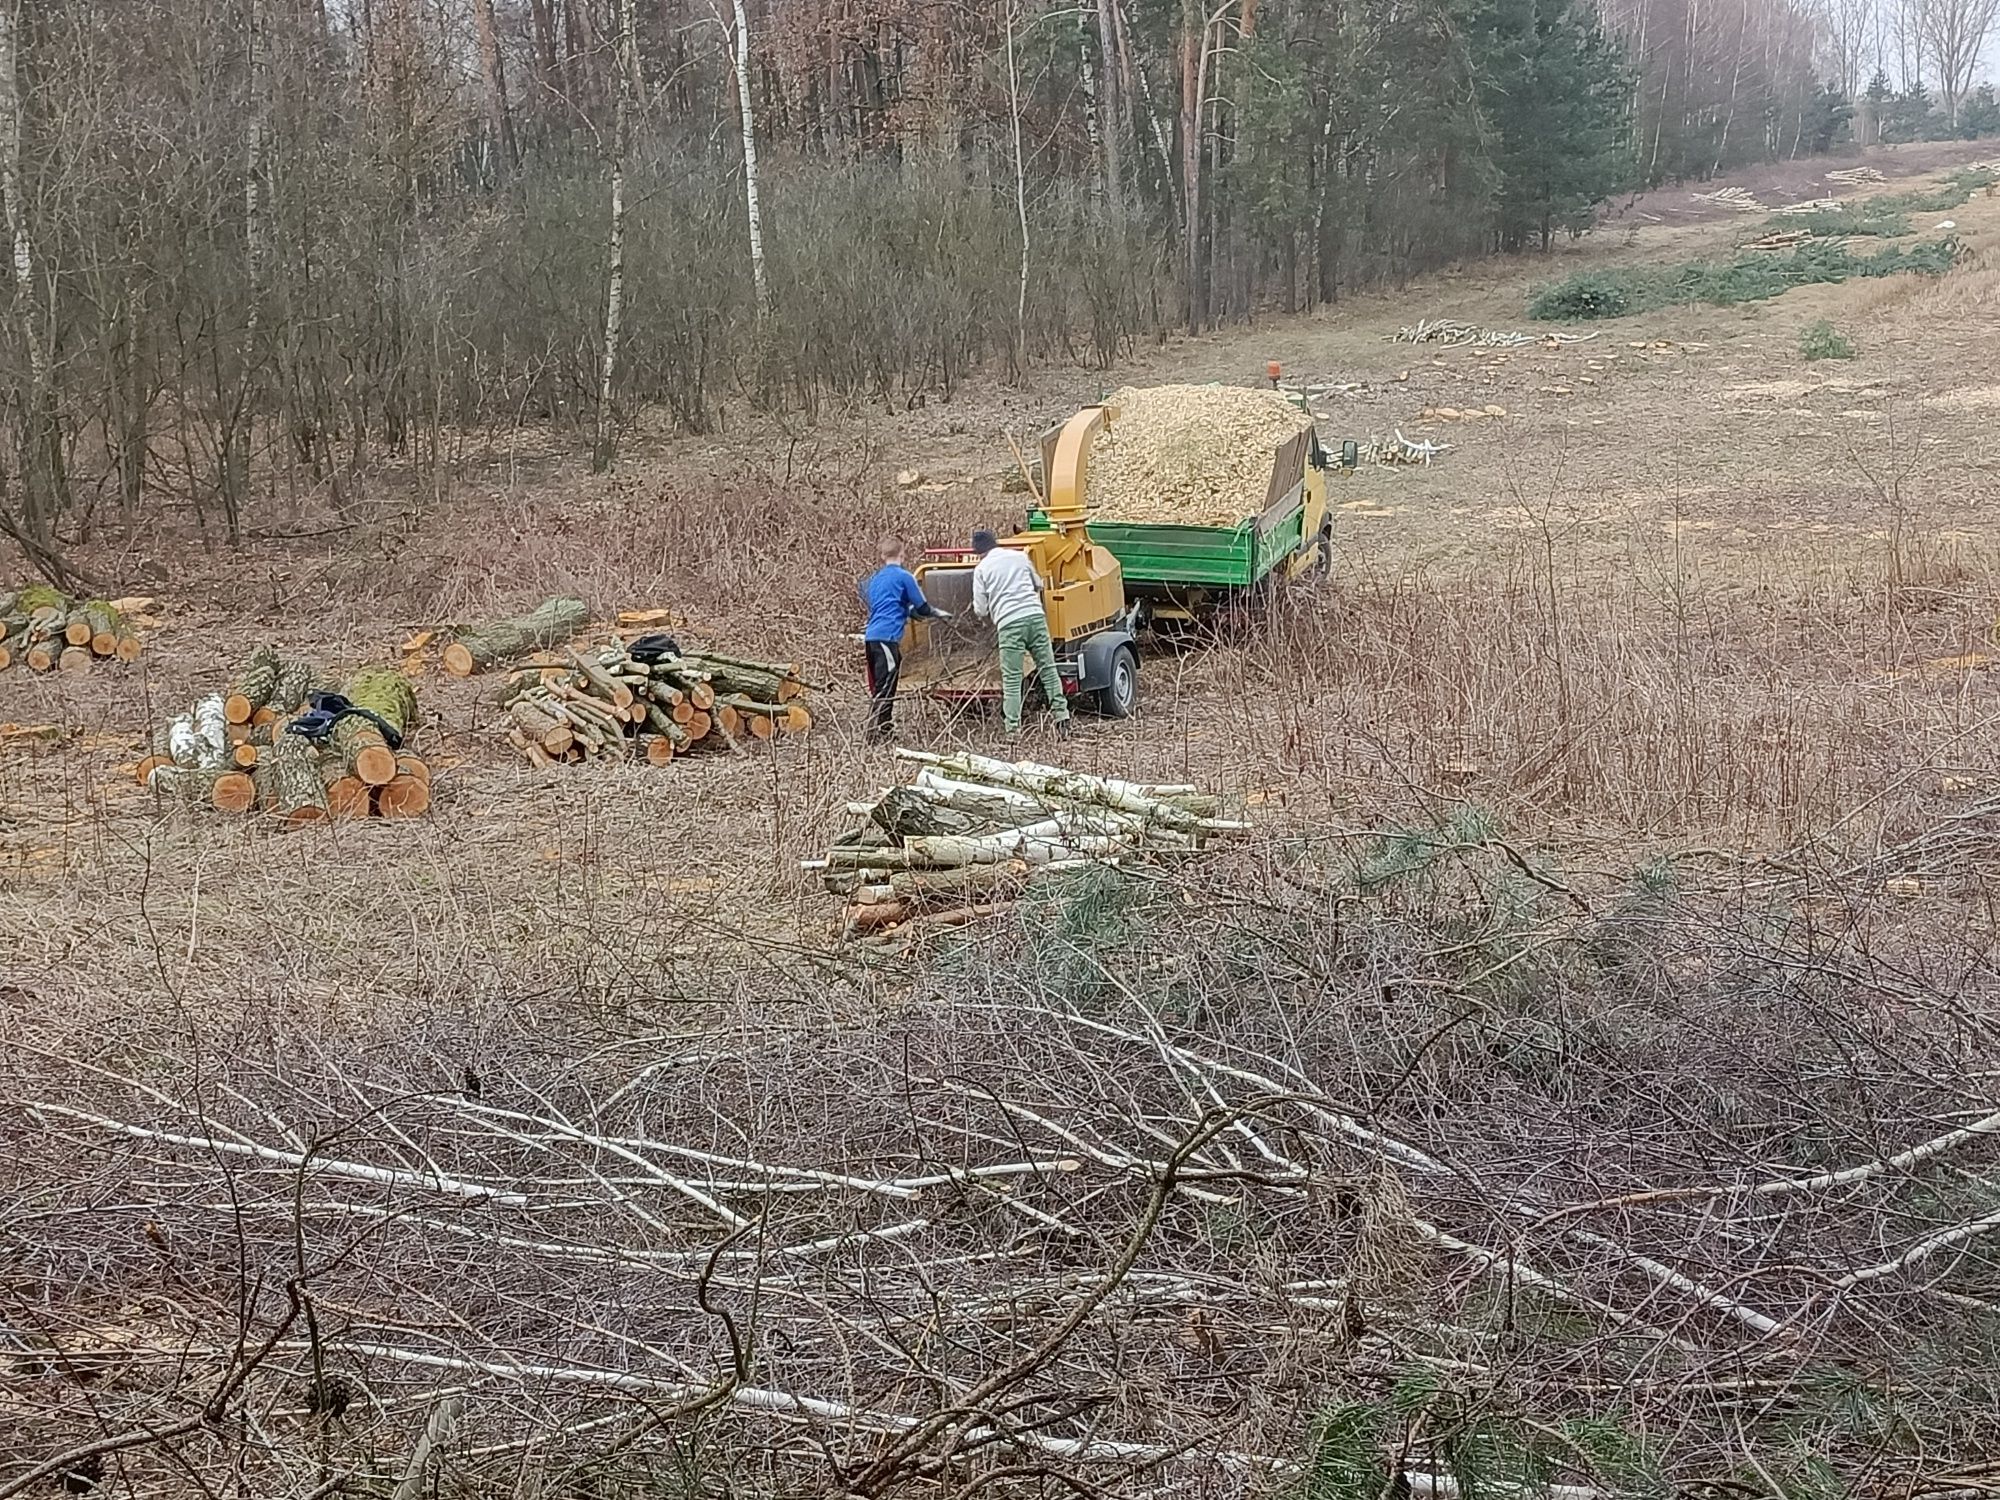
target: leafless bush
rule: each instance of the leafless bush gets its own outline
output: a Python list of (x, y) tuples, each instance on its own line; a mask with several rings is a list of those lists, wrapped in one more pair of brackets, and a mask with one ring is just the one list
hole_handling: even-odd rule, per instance
[(1260, 847), (1239, 868), (1148, 879), (1101, 873), (1060, 889), (1013, 923), (935, 952), (893, 1005), (836, 955), (671, 961), (663, 974), (697, 1004), (648, 1000), (583, 949), (570, 991), (464, 1012), (450, 983), (379, 1030), (317, 1027), (281, 992), (257, 1024), (224, 1028), (157, 1000), (72, 1028), (16, 1019), (6, 1060), (9, 1368), (0, 1390), (17, 1412), (0, 1491), (100, 1452), (142, 1486), (182, 1479), (298, 1494), (403, 1474), (426, 1421), (441, 1433), (431, 1465), (498, 1492), (680, 1472), (688, 1490), (835, 1488), (866, 1495), (928, 1487), (1364, 1494), (1398, 1468), (1431, 1494), (1551, 1479), (1594, 1493), (1723, 1480), (1951, 1489), (1993, 1442), (1977, 1386), (2000, 1277), (1985, 1238), (2000, 1222), (1981, 1173), (2000, 1123), (1987, 1092), (1995, 998), (1973, 931), (1913, 933), (1867, 900), (1804, 903), (1800, 880), (1710, 890), (1671, 869), (1624, 884), (1585, 880), (1466, 819), (1451, 827)]

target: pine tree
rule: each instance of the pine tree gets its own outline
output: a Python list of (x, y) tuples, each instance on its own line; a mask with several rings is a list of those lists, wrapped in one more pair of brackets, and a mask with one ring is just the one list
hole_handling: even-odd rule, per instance
[(1960, 106), (1959, 133), (1964, 139), (1976, 139), (2000, 133), (2000, 101), (1992, 84), (1980, 84)]
[(1629, 179), (1632, 163), (1628, 111), (1633, 79), (1623, 48), (1605, 33), (1593, 8), (1579, 0), (1480, 0), (1468, 29), (1481, 111), (1494, 133), (1493, 160), (1499, 179), (1494, 232), (1501, 248), (1516, 249), (1536, 240), (1546, 249), (1558, 227), (1582, 228), (1598, 204)]

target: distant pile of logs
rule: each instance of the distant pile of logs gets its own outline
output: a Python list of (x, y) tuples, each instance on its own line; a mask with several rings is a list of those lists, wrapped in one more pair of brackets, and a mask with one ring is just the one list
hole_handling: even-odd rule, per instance
[(1808, 242), (1814, 238), (1812, 231), (1803, 229), (1769, 233), (1744, 245), (1744, 249), (1754, 251), (1770, 251), (1795, 248)]
[(562, 662), (533, 664), (510, 675), (498, 695), (509, 716), (508, 739), (532, 764), (639, 758), (662, 767), (680, 754), (708, 745), (741, 749), (744, 743), (808, 731), (813, 718), (802, 700), (807, 689), (795, 666), (751, 661), (709, 653), (685, 653), (654, 658), (620, 644), (586, 655), (569, 654)]
[(419, 816), (430, 808), (430, 770), (402, 745), (416, 720), (415, 692), (406, 678), (390, 668), (356, 671), (337, 691), (344, 704), (330, 704), (327, 680), (315, 662), (283, 658), (269, 646), (255, 650), (225, 691), (203, 697), (157, 732), (153, 752), (136, 768), (140, 783), (184, 804), (235, 813), (264, 812), (291, 828), (332, 818)]
[(864, 821), (835, 840), (823, 858), (805, 861), (804, 868), (821, 872), (827, 890), (846, 899), (844, 932), (886, 935), (955, 926), (1004, 910), (1034, 879), (1091, 863), (1116, 863), (1157, 853), (1185, 853), (1200, 849), (1211, 834), (1242, 830), (1249, 825), (1220, 819), (1220, 800), (1191, 786), (1140, 784), (1026, 762), (1013, 763), (969, 753), (945, 755), (898, 748), (897, 757), (921, 765), (913, 784), (889, 788), (873, 803), (850, 803), (848, 811)]
[(36, 672), (85, 672), (100, 660), (134, 663), (142, 652), (138, 635), (117, 609), (104, 599), (74, 600), (48, 585), (34, 585), (16, 592), (0, 592), (0, 669), (17, 662)]

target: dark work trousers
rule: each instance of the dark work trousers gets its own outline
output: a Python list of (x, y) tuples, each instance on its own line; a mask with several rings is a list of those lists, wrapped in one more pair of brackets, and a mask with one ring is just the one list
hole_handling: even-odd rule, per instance
[(865, 643), (869, 693), (872, 701), (867, 732), (869, 740), (875, 742), (885, 741), (893, 736), (895, 702), (902, 662), (901, 643), (869, 640)]

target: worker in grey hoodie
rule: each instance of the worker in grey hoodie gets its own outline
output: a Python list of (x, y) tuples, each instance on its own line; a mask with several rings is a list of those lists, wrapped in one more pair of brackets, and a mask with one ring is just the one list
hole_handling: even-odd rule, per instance
[(1072, 715), (1055, 662), (1050, 630), (1042, 599), (1042, 584), (1028, 555), (1019, 549), (1000, 547), (993, 531), (975, 531), (971, 546), (980, 559), (973, 573), (973, 611), (979, 618), (992, 620), (996, 628), (1000, 652), (1004, 719), (1010, 739), (1021, 729), (1023, 702), (1023, 658), (1031, 657), (1060, 733), (1067, 733)]

